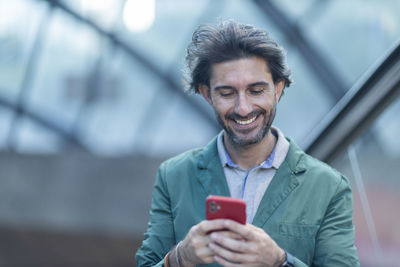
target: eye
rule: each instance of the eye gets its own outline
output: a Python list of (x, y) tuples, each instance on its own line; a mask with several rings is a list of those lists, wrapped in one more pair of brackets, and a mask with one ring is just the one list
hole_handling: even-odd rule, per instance
[(253, 95), (262, 95), (260, 94), (264, 93), (265, 89), (263, 88), (252, 88), (254, 89), (250, 89), (250, 93)]
[(219, 90), (219, 95), (223, 97), (229, 97), (233, 95), (234, 94), (233, 90)]

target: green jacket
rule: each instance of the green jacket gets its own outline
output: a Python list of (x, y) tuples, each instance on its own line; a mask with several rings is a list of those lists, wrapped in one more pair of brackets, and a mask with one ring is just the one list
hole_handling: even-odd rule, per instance
[[(265, 193), (253, 221), (254, 225), (261, 228), (273, 238), (277, 244), (295, 257), (295, 266), (359, 266), (358, 258), (354, 243), (353, 208), (351, 187), (347, 179), (327, 165), (306, 154), (290, 140), (290, 146), (287, 156), (276, 173)], [(216, 138), (203, 148), (187, 152), (166, 161), (160, 166), (154, 187), (150, 215), (150, 220), (144, 240), (136, 255), (137, 266), (162, 266), (164, 257), (171, 248), (185, 237), (191, 227), (205, 219), (205, 199), (209, 194), (229, 196), (229, 191), (217, 150), (217, 143)], [(214, 263), (207, 266), (220, 266)]]

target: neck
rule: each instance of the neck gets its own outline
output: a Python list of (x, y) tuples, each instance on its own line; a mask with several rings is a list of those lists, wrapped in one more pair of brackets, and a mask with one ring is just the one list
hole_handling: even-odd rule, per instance
[(266, 160), (272, 152), (277, 140), (274, 134), (271, 133), (270, 129), (263, 139), (258, 143), (246, 146), (238, 146), (233, 144), (225, 132), (224, 135), (224, 141), (225, 147), (232, 161), (237, 164), (244, 169), (248, 170), (260, 164)]

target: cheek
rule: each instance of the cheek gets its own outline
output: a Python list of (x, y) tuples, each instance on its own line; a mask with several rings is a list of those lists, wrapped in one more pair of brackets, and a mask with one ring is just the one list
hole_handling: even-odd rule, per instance
[(275, 103), (274, 99), (267, 99), (269, 100), (259, 101), (256, 103), (254, 104), (258, 107), (263, 109), (267, 111), (273, 109), (275, 105), (276, 101)]
[(218, 101), (218, 100), (214, 102), (213, 107), (217, 113), (224, 115), (225, 114), (233, 110), (234, 108), (234, 104), (233, 104), (228, 101)]

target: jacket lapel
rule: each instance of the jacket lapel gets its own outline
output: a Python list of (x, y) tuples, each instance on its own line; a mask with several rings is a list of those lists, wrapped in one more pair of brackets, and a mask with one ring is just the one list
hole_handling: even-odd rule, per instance
[[(306, 171), (306, 167), (302, 165), (302, 158), (305, 154), (294, 142), (289, 139), (290, 147), (287, 156), (276, 173), (265, 193), (259, 206), (253, 222), (254, 226), (262, 227), (276, 210), (279, 206), (300, 183), (300, 179), (297, 175)], [(199, 158), (197, 166), (197, 178), (207, 195), (215, 195), (230, 196), (229, 189), (218, 154), (217, 145), (217, 136), (198, 154)]]
[(215, 195), (230, 196), (229, 190), (220, 160), (218, 155), (217, 144), (217, 137), (215, 137), (208, 145), (204, 147), (203, 151), (199, 154), (197, 178), (202, 185), (208, 196), (209, 195)]
[(262, 227), (268, 220), (278, 207), (300, 183), (300, 179), (296, 176), (306, 170), (302, 163), (301, 159), (305, 154), (289, 139), (290, 144), (289, 151), (284, 161), (277, 171), (266, 191), (259, 206), (253, 222), (254, 226)]

